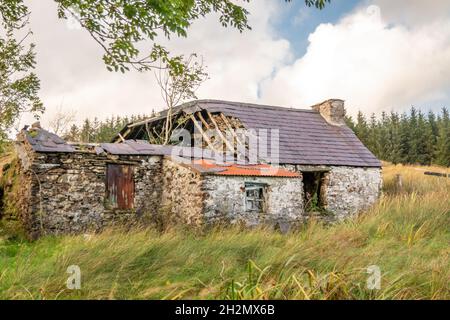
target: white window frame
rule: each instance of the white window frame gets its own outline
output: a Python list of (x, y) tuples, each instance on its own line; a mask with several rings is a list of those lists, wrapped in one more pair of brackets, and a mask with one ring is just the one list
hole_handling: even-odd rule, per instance
[[(259, 183), (245, 182), (245, 208), (246, 212), (264, 212), (265, 208), (266, 189), (267, 185), (265, 184)], [(249, 190), (252, 195), (248, 196)]]

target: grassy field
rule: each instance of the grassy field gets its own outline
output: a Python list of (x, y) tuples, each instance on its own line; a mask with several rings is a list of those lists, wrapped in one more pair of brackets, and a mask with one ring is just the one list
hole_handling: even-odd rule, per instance
[[(422, 168), (389, 165), (384, 168), (384, 194), (377, 205), (357, 219), (329, 227), (312, 222), (300, 231), (286, 235), (263, 229), (242, 231), (237, 229), (217, 230), (203, 234), (174, 229), (161, 234), (153, 230), (136, 230), (131, 232), (111, 230), (98, 235), (47, 237), (33, 243), (12, 239), (6, 234), (0, 235), (0, 299), (178, 299), (182, 298), (203, 299), (223, 298), (230, 299), (450, 299), (450, 179), (424, 176)], [(81, 290), (66, 289), (68, 265), (78, 265), (81, 270)], [(380, 290), (370, 290), (365, 286), (368, 278), (367, 266), (378, 265), (382, 274)], [(399, 189), (395, 182), (395, 174), (402, 174), (403, 188)], [(442, 172), (442, 168), (431, 168)]]

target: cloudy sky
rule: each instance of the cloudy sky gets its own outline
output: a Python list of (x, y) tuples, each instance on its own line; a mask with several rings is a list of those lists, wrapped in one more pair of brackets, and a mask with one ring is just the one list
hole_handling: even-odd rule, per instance
[[(188, 39), (173, 39), (165, 45), (176, 54), (196, 52), (204, 58), (210, 78), (198, 91), (198, 98), (221, 99), (304, 108), (328, 98), (345, 99), (348, 112), (353, 115), (358, 109), (368, 113), (394, 110), (402, 111), (413, 105), (426, 110), (436, 110), (445, 105), (450, 107), (450, 0), (334, 0), (322, 11), (305, 7), (302, 0), (286, 3), (281, 0), (253, 0), (249, 6), (251, 30), (241, 34), (234, 29), (221, 27), (214, 15), (201, 20), (191, 26)], [(38, 74), (42, 83), (41, 96), (48, 110), (42, 120), (45, 125), (59, 107), (65, 110), (75, 110), (79, 119), (96, 116), (102, 118), (114, 115), (142, 114), (161, 109), (163, 105), (152, 73), (131, 72), (124, 75), (107, 71), (102, 61), (102, 51), (86, 32), (69, 21), (58, 20), (54, 0), (28, 1), (31, 9), (31, 27), (34, 33), (33, 40), (37, 45)]]

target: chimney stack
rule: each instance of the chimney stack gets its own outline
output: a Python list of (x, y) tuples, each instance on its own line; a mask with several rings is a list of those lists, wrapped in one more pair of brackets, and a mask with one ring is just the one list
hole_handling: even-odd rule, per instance
[(336, 99), (330, 99), (323, 102), (313, 106), (311, 108), (316, 111), (320, 113), (321, 115), (329, 124), (337, 126), (342, 126), (346, 125), (345, 122), (345, 118), (346, 110), (345, 112), (344, 100)]

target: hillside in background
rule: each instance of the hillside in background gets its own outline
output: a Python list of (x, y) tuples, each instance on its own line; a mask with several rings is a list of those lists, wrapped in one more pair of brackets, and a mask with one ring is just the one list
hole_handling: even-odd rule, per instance
[[(285, 235), (267, 229), (241, 230), (234, 228), (204, 232), (188, 230), (168, 230), (162, 233), (151, 229), (137, 230), (112, 230), (95, 235), (47, 237), (31, 243), (4, 232), (0, 235), (0, 299), (152, 299), (207, 298), (248, 299), (450, 299), (450, 252), (449, 248), (450, 238), (450, 178), (426, 176), (422, 172), (431, 168), (386, 165), (384, 169), (384, 194), (376, 206), (356, 219), (331, 226), (325, 226), (313, 221), (301, 230)], [(81, 270), (81, 290), (66, 289), (67, 269), (69, 265), (78, 265)], [(366, 289), (367, 267), (377, 265), (382, 273), (381, 290)], [(396, 174), (401, 174), (403, 182), (401, 189), (397, 182)], [(447, 170), (437, 167), (430, 170), (443, 172)]]

